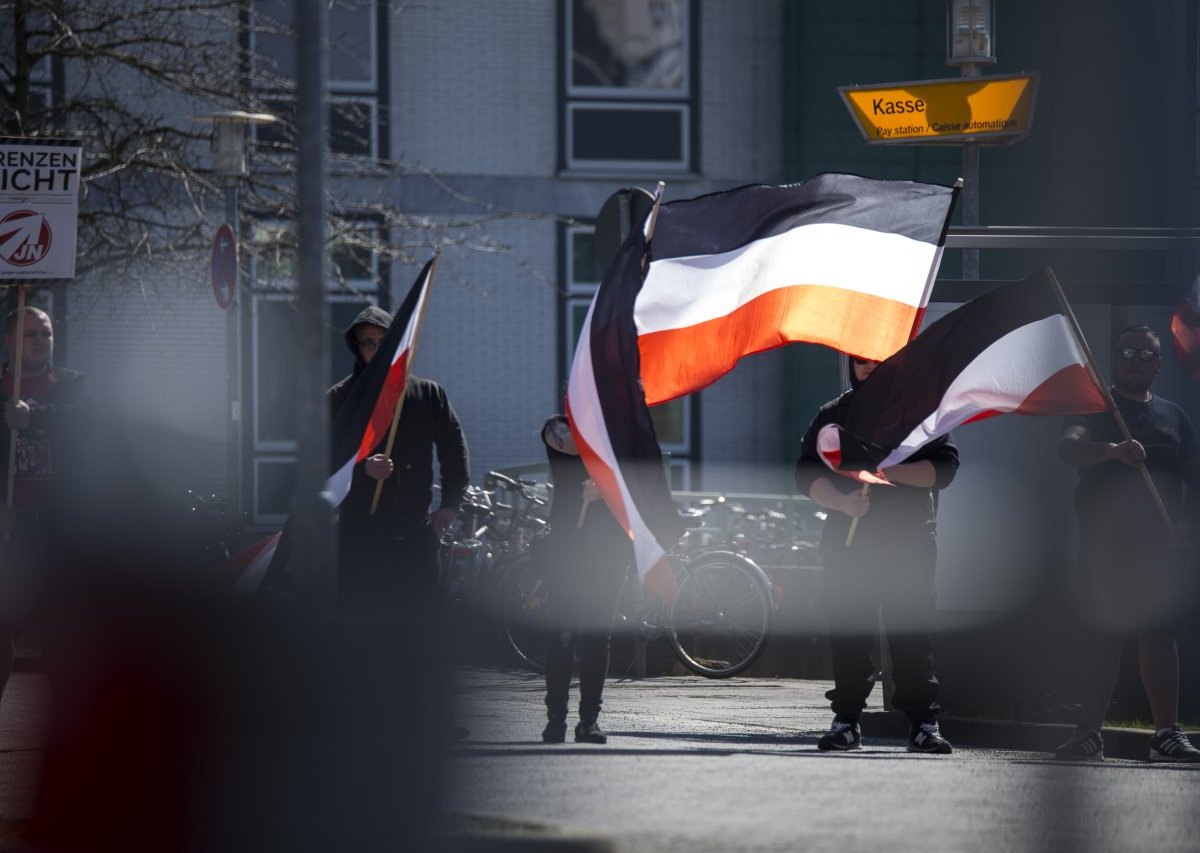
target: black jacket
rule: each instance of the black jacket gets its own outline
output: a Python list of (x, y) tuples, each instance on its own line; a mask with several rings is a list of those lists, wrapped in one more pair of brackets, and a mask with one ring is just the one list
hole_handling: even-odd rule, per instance
[[(82, 446), (82, 436), (88, 432), (86, 421), (94, 406), (95, 400), (88, 381), (84, 375), (71, 368), (51, 368), (53, 378), (43, 399), (30, 408), (30, 430), (39, 430), (48, 433), (53, 455), (54, 475), (56, 483), (69, 482), (81, 466), (79, 456)], [(7, 483), (10, 431), (4, 420), (0, 417), (0, 482)], [(0, 406), (10, 401), (10, 395), (0, 387)]]
[[(880, 486), (871, 489), (871, 509), (856, 533), (856, 547), (861, 551), (866, 543), (875, 538), (886, 547), (888, 543), (900, 547), (913, 536), (932, 536), (935, 530), (937, 492), (947, 487), (954, 479), (959, 464), (958, 451), (949, 433), (921, 447), (904, 462), (931, 461), (935, 471), (935, 484), (927, 489), (904, 485)], [(795, 482), (800, 493), (808, 495), (815, 480), (825, 477), (841, 486), (841, 477), (833, 472), (821, 461), (816, 448), (818, 431), (827, 423), (843, 423), (845, 408), (854, 392), (853, 388), (822, 406), (805, 434), (795, 472)], [(842, 550), (852, 520), (838, 511), (829, 511), (822, 537), (822, 551)]]
[[(433, 455), (436, 447), (442, 487), (440, 506), (458, 509), (469, 481), (469, 454), (461, 425), (442, 387), (434, 381), (409, 375), (404, 403), (391, 456), (396, 472), (384, 482), (377, 517), (385, 517), (392, 526), (407, 529), (417, 528), (426, 516), (432, 501)], [(346, 330), (345, 341), (355, 356), (355, 365), (351, 374), (328, 391), (333, 417), (337, 414), (365, 365), (359, 353), (354, 334), (355, 326), (366, 323), (387, 329), (391, 322), (391, 314), (373, 306), (364, 310)], [(355, 467), (351, 489), (340, 510), (343, 521), (369, 517), (376, 481), (366, 475), (363, 462)], [(386, 435), (374, 452), (382, 453), (386, 444)]]

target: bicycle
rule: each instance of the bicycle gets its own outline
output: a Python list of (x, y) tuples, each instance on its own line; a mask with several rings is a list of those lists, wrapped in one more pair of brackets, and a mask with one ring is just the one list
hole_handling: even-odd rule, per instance
[(549, 501), (538, 493), (541, 485), (531, 480), (516, 480), (496, 471), (490, 471), (485, 479), (483, 488), (469, 487), (460, 508), (458, 521), (442, 535), (439, 544), (439, 581), (451, 603), (486, 609), (493, 607), (501, 579), (514, 558), (526, 552), (534, 541), (544, 534), (548, 524), (540, 514)]
[[(708, 678), (728, 678), (747, 670), (764, 651), (776, 603), (773, 588), (763, 570), (747, 557), (725, 547), (726, 543), (690, 546), (686, 536), (668, 556), (679, 592), (672, 604), (648, 595), (631, 618), (620, 605), (611, 624), (631, 626), (641, 640), (649, 642), (665, 634), (676, 657), (691, 671)], [(535, 671), (544, 671), (545, 639), (553, 621), (553, 605), (542, 567), (526, 555), (512, 564), (500, 587), (505, 636), (518, 658)], [(621, 599), (634, 574), (629, 567), (622, 589)], [(640, 592), (640, 584), (634, 577), (632, 587)]]

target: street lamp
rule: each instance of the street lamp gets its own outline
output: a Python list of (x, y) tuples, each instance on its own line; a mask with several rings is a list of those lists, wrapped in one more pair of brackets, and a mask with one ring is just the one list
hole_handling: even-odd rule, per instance
[[(994, 5), (992, 0), (947, 0), (947, 65), (958, 66), (962, 77), (978, 77), (981, 73), (980, 64), (995, 64), (994, 42)], [(979, 144), (969, 140), (962, 143), (963, 161), (963, 185), (961, 198), (963, 209), (963, 226), (979, 226), (980, 195), (979, 190)], [(975, 280), (979, 278), (979, 249), (963, 249), (963, 279)]]
[[(212, 125), (213, 173), (224, 178), (225, 218), (239, 243), (241, 237), (238, 193), (240, 180), (249, 176), (246, 127), (276, 122), (274, 115), (239, 111), (223, 111), (192, 117), (195, 121)], [(227, 487), (230, 527), (236, 550), (242, 529), (242, 448), (241, 306), (238, 296), (240, 275), (240, 253), (238, 253), (230, 302), (227, 311), (227, 378), (229, 389), (228, 480)]]
[[(996, 62), (994, 47), (994, 7), (991, 0), (948, 0), (947, 11), (948, 18), (947, 35), (947, 64), (953, 66), (992, 64)], [(975, 76), (968, 74), (964, 69), (964, 76)]]

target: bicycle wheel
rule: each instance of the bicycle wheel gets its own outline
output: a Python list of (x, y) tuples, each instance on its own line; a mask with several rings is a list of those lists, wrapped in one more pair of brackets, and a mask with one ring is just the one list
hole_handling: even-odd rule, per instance
[(773, 607), (769, 583), (760, 568), (747, 559), (734, 553), (710, 553), (687, 563), (681, 574), (676, 600), (667, 613), (668, 637), (677, 656), (693, 672), (709, 678), (727, 678), (744, 671), (758, 658), (766, 645)]
[(505, 640), (521, 663), (537, 672), (544, 672), (545, 652), (549, 613), (546, 583), (539, 566), (526, 555), (513, 560), (498, 587), (501, 624)]

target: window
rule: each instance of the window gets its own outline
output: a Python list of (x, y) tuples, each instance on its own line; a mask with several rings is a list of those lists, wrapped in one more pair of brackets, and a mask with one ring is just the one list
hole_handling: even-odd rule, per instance
[(697, 9), (693, 0), (563, 0), (563, 82), (564, 106), (562, 163), (567, 171), (664, 174), (693, 171), (696, 98), (693, 69)]
[[(293, 354), (298, 346), (297, 310), (292, 296), (296, 266), (294, 231), (289, 226), (262, 222), (255, 224), (249, 349), (250, 385), (247, 409), (249, 416), (250, 495), (247, 501), (253, 525), (281, 524), (288, 514), (294, 479), (297, 434), (296, 383)], [(330, 314), (328, 333), (330, 359), (327, 374), (320, 378), (324, 386), (331, 386), (353, 370), (354, 358), (344, 341), (344, 330), (370, 301), (378, 305), (386, 296), (379, 283), (381, 279), (377, 255), (368, 247), (369, 239), (352, 235), (335, 243), (331, 251)]]
[[(563, 349), (562, 376), (568, 376), (583, 325), (603, 273), (593, 250), (593, 229), (585, 226), (568, 226), (563, 228), (566, 292), (562, 298)], [(650, 412), (661, 449), (670, 455), (669, 474), (673, 490), (691, 489), (691, 464), (697, 456), (692, 424), (695, 411), (694, 397), (688, 396), (651, 408)]]
[[(375, 0), (334, 0), (329, 9), (329, 83), (331, 99), (328, 120), (330, 149), (334, 154), (357, 157), (380, 157), (379, 109), (382, 77), (376, 4)], [(294, 148), (294, 115), (295, 48), (291, 0), (254, 0), (254, 20), (251, 33), (256, 88), (263, 99), (264, 108), (282, 119), (281, 123), (256, 127), (256, 139), (263, 144)]]

